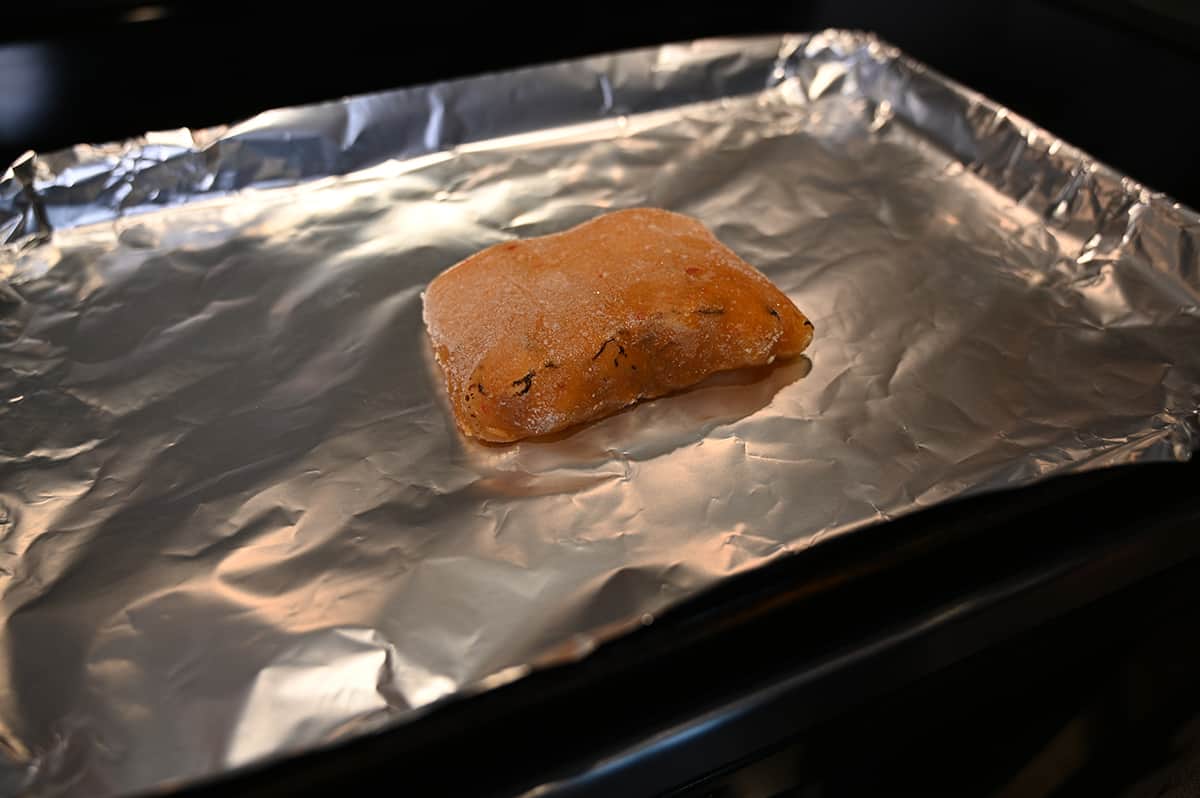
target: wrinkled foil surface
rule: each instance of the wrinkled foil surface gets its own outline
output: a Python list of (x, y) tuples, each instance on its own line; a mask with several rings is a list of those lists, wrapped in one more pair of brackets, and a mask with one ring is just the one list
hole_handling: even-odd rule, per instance
[[(1025, 121), (864, 34), (832, 32), (674, 45), (269, 113), (218, 131), (157, 133), (135, 141), (22, 158), (0, 182), (0, 793), (105, 796), (196, 778), (406, 720), (447, 694), (488, 688), (543, 664), (568, 661), (728, 575), (955, 496), (1028, 484), (1054, 474), (1139, 461), (1186, 459), (1195, 447), (1200, 384), (1200, 219)], [(421, 289), (442, 270), (488, 244), (561, 230), (610, 209), (654, 205), (692, 214), (775, 281), (817, 325), (808, 358), (638, 406), (558, 440), (486, 447), (457, 434), (421, 324)]]

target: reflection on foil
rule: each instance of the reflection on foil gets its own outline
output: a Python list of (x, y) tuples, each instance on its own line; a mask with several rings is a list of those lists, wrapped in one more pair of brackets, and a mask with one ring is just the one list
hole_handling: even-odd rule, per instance
[[(228, 129), (165, 133), (26, 159), (0, 185), (0, 484), (0, 792), (101, 796), (189, 779), (395, 723), (451, 693), (494, 686), (542, 664), (568, 660), (727, 576), (867, 525), (971, 492), (1009, 488), (1068, 471), (1190, 456), (1200, 395), (1200, 220), (1007, 112), (913, 63), (866, 35), (832, 33), (676, 45), (266, 114)], [(728, 375), (553, 438), (496, 448), (463, 439), (455, 430), (421, 327), (420, 290), (443, 268), (496, 241), (562, 229), (610, 209), (654, 204), (697, 216), (791, 296), (818, 326), (810, 358), (748, 374)]]

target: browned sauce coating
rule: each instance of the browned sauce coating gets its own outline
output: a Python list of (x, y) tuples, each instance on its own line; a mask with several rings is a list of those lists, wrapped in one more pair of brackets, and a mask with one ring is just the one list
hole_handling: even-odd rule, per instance
[(606, 416), (640, 399), (660, 396), (694, 385), (716, 372), (763, 364), (801, 353), (813, 339), (813, 325), (768, 279), (719, 242), (701, 223), (688, 217), (654, 208), (612, 212), (561, 233), (492, 246), (453, 266), (433, 280), (424, 295), (424, 318), (458, 423), (464, 433), (491, 442), (507, 442), (558, 431), (578, 423)]

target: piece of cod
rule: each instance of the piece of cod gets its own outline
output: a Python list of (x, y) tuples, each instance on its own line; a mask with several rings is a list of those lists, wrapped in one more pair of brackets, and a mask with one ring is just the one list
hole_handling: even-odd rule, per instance
[(494, 245), (454, 265), (431, 282), (423, 296), (425, 322), (459, 427), (466, 434), (489, 442), (509, 442), (550, 433), (606, 416), (638, 400), (666, 395), (697, 383), (717, 372), (765, 364), (801, 353), (813, 340), (813, 324), (767, 278), (718, 241), (699, 221), (676, 213), (648, 208), (611, 212), (558, 234)]

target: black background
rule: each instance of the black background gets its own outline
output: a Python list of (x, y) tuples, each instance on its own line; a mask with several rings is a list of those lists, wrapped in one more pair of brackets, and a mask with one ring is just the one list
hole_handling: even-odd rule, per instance
[(109, 141), (157, 129), (206, 126), (236, 121), (265, 109), (598, 52), (707, 36), (810, 30), (839, 27), (871, 30), (942, 72), (992, 97), (1149, 186), (1196, 205), (1200, 167), (1192, 154), (1197, 136), (1186, 119), (1198, 79), (1197, 6), (1188, 0), (1078, 3), (857, 0), (729, 0), (721, 4), (632, 2), (561, 3), (545, 12), (523, 3), (412, 3), (335, 0), (310, 6), (274, 0), (166, 0), (145, 6), (120, 0), (9, 3), (0, 26), (0, 140), (0, 161), (7, 163), (23, 149), (47, 150), (85, 141)]

